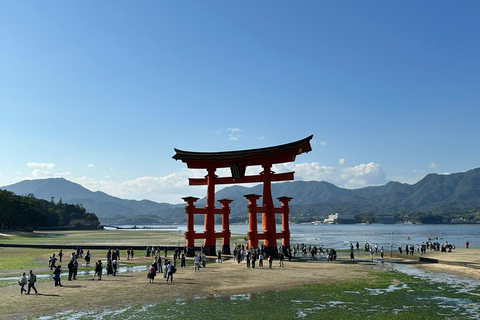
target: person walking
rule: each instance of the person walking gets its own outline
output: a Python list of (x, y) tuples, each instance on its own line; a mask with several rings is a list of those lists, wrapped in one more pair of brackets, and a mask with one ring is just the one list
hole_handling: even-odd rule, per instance
[(95, 280), (95, 276), (97, 276), (98, 280), (101, 280), (102, 278), (102, 270), (103, 268), (101, 260), (99, 260), (95, 263), (94, 276), (92, 280)]
[(147, 276), (148, 279), (149, 277), (149, 282), (152, 283), (153, 283), (154, 279), (156, 275), (156, 271), (155, 264), (154, 265), (153, 263), (149, 269)]
[(30, 294), (31, 289), (33, 289), (35, 292), (36, 295), (38, 292), (36, 288), (35, 289), (36, 276), (31, 269), (29, 273), (28, 284), (28, 290), (26, 294)]
[(55, 282), (55, 286), (62, 286), (61, 284), (61, 280), (60, 275), (62, 271), (61, 269), (61, 265), (57, 265), (59, 266), (56, 266), (54, 271), (53, 274), (53, 278)]
[(186, 260), (185, 255), (186, 254), (182, 253), (181, 260), (181, 267), (184, 268), (186, 267)]
[(200, 258), (198, 254), (194, 257), (194, 269), (195, 273), (196, 271), (200, 271)]
[(169, 278), (171, 283), (172, 281), (173, 283), (173, 273), (177, 272), (176, 271), (176, 269), (174, 265), (173, 265), (169, 262), (166, 268), (167, 268), (167, 275), (166, 282), (168, 283)]
[(21, 294), (23, 294), (23, 292), (27, 292), (28, 291), (24, 288), (27, 283), (28, 279), (27, 280), (26, 274), (24, 271), (18, 282), (21, 287)]

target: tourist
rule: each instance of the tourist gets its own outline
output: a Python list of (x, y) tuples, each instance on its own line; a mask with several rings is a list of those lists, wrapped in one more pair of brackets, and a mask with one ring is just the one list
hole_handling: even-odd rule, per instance
[(156, 255), (155, 257), (152, 264), (154, 266), (156, 273), (160, 268), (158, 266), (158, 258)]
[(91, 280), (95, 280), (95, 276), (97, 276), (98, 280), (101, 280), (102, 278), (102, 270), (103, 268), (101, 260), (99, 260), (95, 263), (94, 274), (93, 279)]
[(169, 263), (169, 262), (166, 258), (163, 265), (163, 278), (166, 279), (167, 279), (167, 267)]
[(130, 249), (128, 249), (126, 250), (127, 254), (127, 260), (131, 259), (130, 258)]
[(84, 259), (86, 263), (86, 267), (89, 263), (90, 265), (91, 254), (89, 250), (87, 250), (87, 252), (84, 258)]
[(134, 257), (134, 252), (133, 247), (130, 251), (131, 259), (135, 258)]
[(70, 260), (70, 261), (67, 266), (68, 268), (68, 281), (71, 281), (73, 277), (73, 271), (74, 267), (73, 264), (73, 260)]
[(36, 275), (34, 275), (32, 270), (30, 270), (28, 280), (28, 290), (26, 294), (30, 294), (31, 289), (33, 289), (35, 292), (36, 295), (38, 292), (36, 288), (35, 289), (35, 284), (37, 277), (36, 279)]
[(201, 257), (202, 268), (205, 268), (206, 266), (206, 256), (204, 252), (203, 254), (202, 252)]
[(60, 275), (62, 271), (61, 269), (61, 265), (57, 265), (59, 266), (56, 266), (54, 271), (53, 274), (53, 278), (55, 282), (55, 286), (62, 286), (61, 284), (61, 280)]
[(162, 259), (160, 255), (158, 255), (158, 262), (159, 272), (163, 272), (163, 270)]
[(107, 259), (107, 263), (111, 260), (112, 256), (112, 251), (113, 250), (109, 249), (106, 256)]
[(256, 251), (252, 252), (252, 259), (251, 257), (252, 265), (253, 270), (255, 267), (256, 257), (256, 253), (254, 252)]
[(198, 254), (196, 256), (195, 254), (194, 261), (194, 271), (197, 272), (195, 271), (200, 271), (200, 258)]
[(260, 253), (259, 256), (259, 267), (262, 268), (263, 268), (263, 263), (264, 257), (262, 253)]
[(59, 258), (59, 262), (61, 263), (62, 262), (63, 252), (61, 248), (60, 251), (58, 254)]
[(27, 283), (28, 279), (27, 280), (26, 274), (24, 271), (21, 277), (18, 282), (21, 287), (21, 293), (22, 295), (24, 291), (27, 292), (26, 288), (25, 290), (24, 288)]
[(282, 252), (280, 252), (279, 257), (279, 267), (284, 267), (284, 253)]
[(147, 278), (148, 278), (150, 283), (153, 283), (154, 279), (156, 275), (155, 264), (152, 264), (147, 274)]
[(469, 246), (469, 241), (466, 241), (466, 247), (468, 250)]
[(350, 244), (350, 260), (354, 260), (354, 249), (353, 244)]
[(111, 260), (107, 262), (107, 266), (106, 270), (107, 274), (107, 277), (111, 275), (113, 275), (114, 271), (113, 270), (113, 265), (112, 261), (114, 260)]
[(50, 270), (54, 270), (52, 269), (56, 267), (56, 262), (57, 260), (54, 253), (53, 256), (52, 256), (50, 261), (49, 262)]
[(76, 278), (78, 270), (78, 262), (76, 258), (73, 263), (73, 280), (77, 280)]
[(146, 256), (145, 254), (146, 257), (150, 257), (150, 246), (147, 246), (146, 251)]
[(250, 268), (250, 262), (251, 258), (250, 260), (251, 254), (249, 250), (246, 255), (246, 264), (247, 268)]
[(222, 259), (222, 255), (221, 250), (218, 250), (217, 253), (217, 262), (219, 263), (223, 263)]
[(182, 253), (181, 260), (181, 267), (184, 268), (186, 267), (186, 260), (185, 255), (186, 254)]
[(167, 276), (166, 281), (168, 284), (168, 279), (170, 279), (170, 282), (173, 282), (173, 273), (177, 272), (175, 266), (170, 263), (168, 263), (167, 267), (166, 265), (167, 272)]
[(273, 258), (271, 255), (269, 255), (268, 259), (269, 265), (270, 270), (272, 268)]
[(117, 276), (116, 275), (118, 268), (118, 264), (117, 260), (113, 260), (112, 263), (113, 272), (113, 276)]
[(383, 245), (380, 250), (381, 259), (384, 259), (384, 250)]
[(373, 261), (374, 254), (374, 250), (372, 246), (370, 249), (370, 253), (371, 261)]

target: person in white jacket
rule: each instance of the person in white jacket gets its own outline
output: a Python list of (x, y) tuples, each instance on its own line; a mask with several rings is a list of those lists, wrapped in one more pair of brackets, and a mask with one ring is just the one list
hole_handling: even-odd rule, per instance
[(25, 271), (22, 276), (21, 276), (19, 280), (19, 284), (21, 287), (21, 294), (23, 294), (23, 292), (27, 292), (28, 291), (24, 288), (27, 283), (27, 279)]

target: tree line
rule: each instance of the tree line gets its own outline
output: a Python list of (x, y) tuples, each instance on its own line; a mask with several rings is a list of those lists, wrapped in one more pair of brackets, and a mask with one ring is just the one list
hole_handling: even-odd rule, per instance
[(35, 198), (33, 194), (29, 194), (25, 196), (19, 196), (10, 191), (4, 190), (0, 190), (0, 229), (17, 229), (47, 227), (66, 227), (70, 226), (75, 227), (85, 226), (95, 228), (100, 224), (97, 216), (93, 213), (88, 213), (82, 205), (76, 204), (77, 205), (63, 203), (61, 199), (55, 204), (53, 197), (50, 201)]

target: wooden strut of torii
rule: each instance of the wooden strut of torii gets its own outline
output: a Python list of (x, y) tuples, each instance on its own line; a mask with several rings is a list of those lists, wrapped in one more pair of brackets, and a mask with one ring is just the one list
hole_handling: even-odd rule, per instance
[[(230, 204), (233, 200), (225, 199), (218, 200), (222, 205), (221, 209), (215, 209), (215, 184), (263, 183), (263, 201), (262, 206), (257, 206), (256, 201), (262, 196), (251, 194), (245, 196), (249, 202), (249, 247), (258, 247), (258, 240), (264, 240), (263, 246), (266, 255), (278, 256), (276, 239), (282, 238), (282, 245), (286, 250), (290, 245), (290, 233), (288, 221), (289, 208), (288, 203), (292, 198), (286, 197), (277, 198), (283, 203), (279, 209), (274, 207), (271, 191), (271, 182), (294, 180), (294, 172), (276, 173), (271, 170), (273, 165), (295, 161), (297, 155), (311, 151), (310, 140), (314, 137), (312, 135), (306, 138), (286, 144), (270, 147), (236, 151), (214, 152), (194, 152), (175, 149), (173, 159), (182, 161), (191, 169), (207, 169), (207, 175), (203, 178), (189, 178), (189, 185), (207, 185), (207, 199), (205, 208), (196, 208), (194, 203), (199, 198), (191, 197), (182, 198), (187, 204), (185, 209), (187, 216), (186, 247), (194, 248), (195, 239), (204, 239), (204, 250), (206, 255), (216, 255), (216, 238), (223, 238), (222, 253), (230, 254), (230, 234), (229, 224)], [(198, 233), (194, 231), (194, 214), (205, 214), (204, 232)], [(247, 166), (261, 166), (264, 171), (256, 175), (245, 175)], [(214, 172), (219, 168), (230, 168), (232, 177), (217, 177)], [(222, 232), (215, 233), (215, 214), (222, 214)], [(275, 213), (282, 213), (282, 232), (276, 233)], [(257, 213), (262, 213), (262, 233), (257, 232)]]

